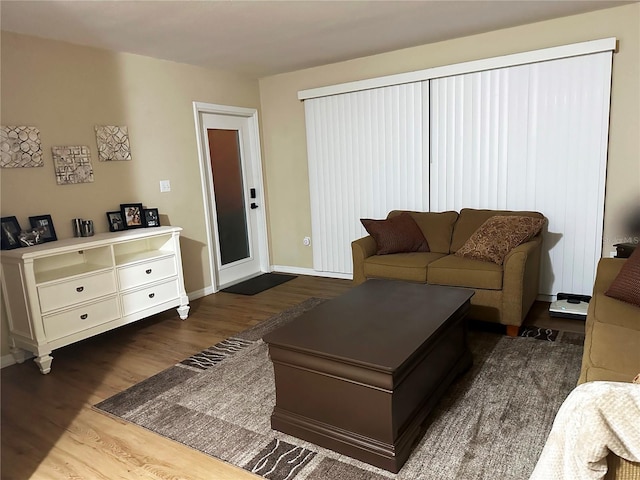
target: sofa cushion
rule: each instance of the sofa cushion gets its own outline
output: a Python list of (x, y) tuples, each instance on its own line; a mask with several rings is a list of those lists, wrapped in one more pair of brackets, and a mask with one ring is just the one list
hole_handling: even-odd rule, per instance
[(382, 220), (365, 219), (361, 219), (361, 223), (367, 231), (374, 239), (377, 245), (377, 255), (411, 252), (429, 252), (429, 246), (422, 232), (410, 214), (404, 212), (403, 214)]
[[(640, 364), (640, 350), (637, 345), (640, 345), (640, 330), (626, 328), (619, 326), (596, 321), (591, 332), (591, 344), (588, 354), (593, 366), (598, 368), (616, 372), (625, 376), (627, 382), (630, 382), (637, 373), (638, 367)], [(587, 344), (584, 348), (588, 348)]]
[(497, 215), (511, 215), (524, 216), (538, 218), (544, 218), (544, 216), (538, 212), (528, 211), (514, 211), (496, 210), (474, 209), (462, 209), (455, 224), (451, 241), (451, 252), (455, 252), (459, 250), (477, 229), (486, 221), (490, 218)]
[[(607, 297), (608, 296), (636, 306), (640, 306), (640, 248), (636, 248), (632, 255), (627, 259), (614, 280), (606, 292)], [(640, 324), (640, 319), (638, 323)]]
[(458, 217), (458, 213), (454, 211), (438, 212), (422, 212), (394, 210), (388, 214), (388, 219), (404, 213), (409, 213), (421, 230), (427, 241), (431, 252), (450, 254), (450, 249), (451, 237), (453, 232), (454, 226)]
[(623, 373), (610, 370), (589, 365), (586, 369), (583, 382), (594, 381), (602, 381), (629, 382), (629, 376), (627, 373)]
[(470, 288), (497, 290), (502, 289), (503, 270), (501, 266), (491, 262), (480, 261), (456, 256), (454, 255), (448, 255), (429, 264), (427, 271), (427, 283), (434, 284), (465, 287)]
[(512, 249), (534, 237), (541, 230), (545, 220), (541, 218), (535, 218), (527, 216), (506, 216), (500, 215), (489, 218), (474, 232), (461, 248), (456, 251), (455, 255), (477, 260), (488, 261), (501, 265), (505, 257)]
[(371, 277), (396, 279), (419, 282), (426, 282), (427, 276), (427, 265), (436, 260), (444, 256), (444, 254), (431, 252), (413, 252), (409, 253), (401, 253), (385, 255), (377, 255), (366, 258), (364, 262), (364, 273), (367, 278)]
[(600, 292), (594, 294), (590, 302), (593, 306), (593, 316), (596, 321), (603, 323), (611, 324), (640, 331), (640, 308), (633, 305), (610, 297)]

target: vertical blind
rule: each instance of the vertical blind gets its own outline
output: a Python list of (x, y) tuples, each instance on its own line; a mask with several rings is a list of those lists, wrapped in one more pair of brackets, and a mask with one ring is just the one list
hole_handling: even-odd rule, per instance
[(589, 294), (592, 288), (597, 262), (601, 255), (611, 67), (611, 52), (600, 53), (433, 80), (431, 84), (431, 165), (430, 204), (433, 211), (480, 208), (540, 211), (550, 220), (544, 238), (540, 293), (553, 296), (559, 292)]
[(412, 83), (312, 99), (305, 101), (312, 223), (314, 270), (327, 272), (352, 273), (350, 242), (366, 234), (360, 223), (360, 218), (384, 218), (391, 209), (427, 210), (428, 206), (428, 142), (428, 117), (424, 110), (428, 100), (428, 82)]
[(605, 52), (546, 61), (305, 100), (314, 250), (314, 270), (351, 274), (350, 241), (364, 235), (359, 218), (384, 218), (391, 209), (442, 211), (478, 208), (540, 211), (550, 220), (544, 238), (540, 293), (553, 296), (560, 292), (590, 294), (598, 260), (601, 256), (612, 52)]

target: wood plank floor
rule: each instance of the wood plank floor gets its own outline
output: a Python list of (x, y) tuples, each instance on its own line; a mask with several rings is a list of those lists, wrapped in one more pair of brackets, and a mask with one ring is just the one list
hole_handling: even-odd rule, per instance
[[(173, 310), (79, 343), (55, 351), (51, 374), (41, 375), (33, 361), (5, 368), (1, 373), (1, 421), (0, 466), (2, 479), (91, 479), (256, 479), (254, 475), (136, 426), (93, 410), (93, 405), (167, 368), (191, 355), (311, 297), (332, 298), (351, 288), (351, 281), (302, 276), (284, 284), (254, 296), (219, 293), (192, 302), (188, 320), (182, 322)], [(573, 331), (584, 331), (584, 322), (549, 318), (547, 312), (548, 304), (540, 303), (535, 305), (525, 323)]]

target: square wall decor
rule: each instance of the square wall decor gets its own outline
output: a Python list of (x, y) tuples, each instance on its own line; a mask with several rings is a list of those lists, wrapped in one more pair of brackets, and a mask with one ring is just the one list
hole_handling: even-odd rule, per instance
[(29, 126), (2, 126), (0, 134), (0, 167), (5, 168), (43, 167), (43, 158), (40, 139), (40, 133), (38, 128)]
[(126, 126), (97, 126), (96, 124), (95, 128), (99, 159), (101, 161), (122, 161), (131, 160), (131, 154), (128, 134), (128, 130)]
[(59, 185), (83, 183), (89, 183), (94, 181), (93, 172), (90, 155), (90, 150), (88, 146), (58, 146), (52, 147), (52, 151), (55, 168), (56, 180)]

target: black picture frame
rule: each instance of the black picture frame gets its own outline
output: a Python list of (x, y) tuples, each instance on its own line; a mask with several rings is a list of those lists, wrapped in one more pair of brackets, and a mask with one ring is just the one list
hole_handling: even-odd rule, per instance
[(126, 204), (120, 204), (121, 215), (125, 225), (125, 228), (127, 229), (144, 228), (143, 215), (143, 208), (142, 203), (128, 203)]
[(158, 208), (144, 208), (143, 211), (143, 222), (145, 227), (160, 227), (160, 219), (159, 215)]
[(121, 210), (117, 211), (106, 212), (107, 219), (110, 232), (122, 231), (126, 230), (126, 226), (123, 219)]
[(30, 216), (29, 221), (32, 228), (43, 228), (42, 241), (44, 243), (58, 240), (57, 238), (54, 226), (51, 215), (46, 215)]
[(21, 247), (19, 239), (19, 235), (21, 231), (21, 228), (17, 219), (14, 215), (0, 218), (0, 226), (1, 248), (3, 250), (9, 250)]

